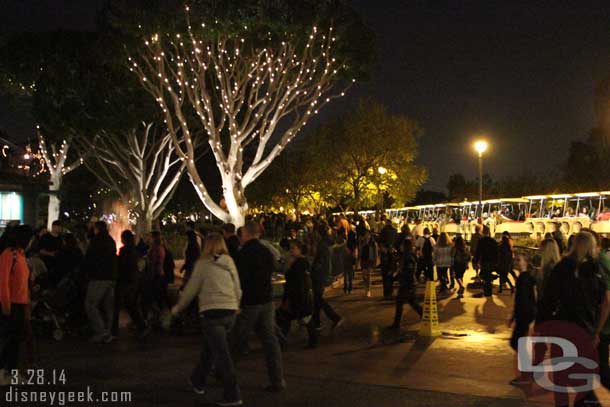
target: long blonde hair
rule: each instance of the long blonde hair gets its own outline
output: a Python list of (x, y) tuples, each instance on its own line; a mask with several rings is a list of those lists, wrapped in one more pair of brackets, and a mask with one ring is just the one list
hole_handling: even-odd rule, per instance
[(561, 257), (559, 250), (559, 246), (555, 240), (550, 238), (543, 240), (540, 246), (540, 251), (541, 261), (540, 265), (541, 269), (551, 269), (560, 261)]
[(228, 254), (228, 250), (223, 237), (219, 233), (213, 232), (215, 233), (209, 233), (205, 238), (201, 258), (209, 258), (218, 256), (224, 254)]
[(594, 235), (586, 231), (582, 231), (575, 235), (572, 246), (568, 255), (573, 258), (579, 262), (581, 262), (589, 258), (595, 257), (596, 253), (596, 245), (597, 245)]

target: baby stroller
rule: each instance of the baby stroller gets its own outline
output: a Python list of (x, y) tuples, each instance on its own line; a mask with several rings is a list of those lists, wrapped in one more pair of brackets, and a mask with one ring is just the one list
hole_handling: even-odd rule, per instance
[[(50, 335), (57, 341), (61, 341), (67, 332), (79, 330), (82, 327), (86, 326), (86, 320), (83, 307), (84, 299), (83, 286), (79, 280), (79, 272), (72, 272), (62, 278), (56, 287), (43, 286), (45, 281), (35, 282), (32, 292), (32, 327), (35, 334), (45, 336)], [(43, 279), (45, 277), (40, 275), (39, 279)]]

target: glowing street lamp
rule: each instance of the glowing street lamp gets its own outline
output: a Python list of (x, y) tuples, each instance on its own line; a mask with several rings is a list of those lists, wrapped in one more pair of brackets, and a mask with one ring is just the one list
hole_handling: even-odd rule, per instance
[(488, 146), (487, 142), (483, 140), (479, 140), (474, 143), (474, 148), (476, 152), (477, 150), (478, 155), (479, 179), (479, 207), (481, 207), (483, 198), (483, 153), (487, 150)]
[(380, 166), (379, 168), (378, 166), (378, 173), (381, 175), (385, 175), (387, 173), (387, 169), (384, 167)]

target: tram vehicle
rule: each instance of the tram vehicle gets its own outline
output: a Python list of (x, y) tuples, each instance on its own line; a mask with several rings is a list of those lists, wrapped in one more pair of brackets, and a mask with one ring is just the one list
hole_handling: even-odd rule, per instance
[(508, 232), (512, 236), (527, 235), (530, 233), (529, 228), (525, 221), (526, 215), (530, 201), (525, 198), (505, 198), (499, 200), (499, 211), (494, 218), (495, 235), (500, 235), (504, 232)]
[[(428, 227), (432, 233), (433, 229), (453, 235), (460, 233), (469, 241), (477, 225), (481, 222), (489, 227), (492, 235), (496, 237), (506, 231), (515, 236), (528, 235), (535, 239), (540, 239), (547, 233), (551, 233), (559, 229), (566, 236), (577, 233), (583, 229), (588, 228), (600, 234), (610, 235), (610, 204), (606, 205), (610, 200), (610, 191), (565, 194), (535, 195), (518, 198), (489, 199), (481, 203), (474, 201), (466, 201), (459, 203), (445, 203), (386, 209), (387, 216), (392, 219), (398, 229), (406, 223), (410, 230), (420, 234)], [(366, 216), (375, 214), (376, 210), (358, 211), (358, 214)]]
[(445, 206), (445, 211), (441, 215), (439, 219), (440, 221), (440, 231), (445, 232), (452, 236), (459, 233), (462, 233), (461, 225), (462, 215), (462, 206), (458, 203), (446, 203)]

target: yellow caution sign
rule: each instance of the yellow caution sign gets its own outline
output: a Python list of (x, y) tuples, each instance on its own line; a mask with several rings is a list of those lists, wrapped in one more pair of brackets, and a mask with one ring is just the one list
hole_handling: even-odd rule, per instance
[(426, 281), (425, 294), (423, 309), (423, 314), (420, 327), (420, 336), (424, 336), (433, 337), (438, 336), (441, 334), (439, 326), (438, 311), (436, 296), (436, 285), (434, 281)]

